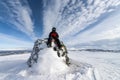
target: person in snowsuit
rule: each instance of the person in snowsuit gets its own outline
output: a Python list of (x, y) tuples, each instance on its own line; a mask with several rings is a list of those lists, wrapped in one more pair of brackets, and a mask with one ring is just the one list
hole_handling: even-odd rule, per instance
[(54, 39), (59, 49), (60, 49), (61, 45), (59, 40), (59, 36), (57, 32), (56, 33), (56, 29), (57, 28), (53, 27), (51, 32), (49, 33), (48, 44), (47, 42), (48, 47), (52, 47), (51, 46), (52, 39)]

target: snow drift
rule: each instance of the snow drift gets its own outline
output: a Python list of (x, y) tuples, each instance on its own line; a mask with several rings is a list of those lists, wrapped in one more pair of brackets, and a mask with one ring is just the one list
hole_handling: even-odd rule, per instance
[[(119, 53), (115, 53), (109, 52), (110, 53), (104, 52), (99, 52), (77, 51), (69, 51), (69, 53), (68, 55), (71, 60), (69, 61), (72, 63), (70, 67), (67, 68), (65, 68), (69, 70), (65, 70), (67, 72), (64, 72), (64, 70), (60, 73), (60, 71), (52, 73), (48, 73), (48, 72), (44, 74), (40, 73), (38, 73), (40, 69), (35, 71), (35, 67), (36, 69), (40, 63), (39, 61), (38, 64), (36, 64), (35, 63), (34, 67), (30, 68), (27, 67), (26, 62), (30, 55), (31, 54), (24, 54), (12, 55), (0, 56), (0, 80), (119, 80), (120, 78), (120, 55)], [(41, 68), (48, 68), (48, 66), (44, 66)], [(46, 52), (52, 54), (46, 50), (48, 50), (49, 49), (45, 49)], [(54, 62), (50, 62), (51, 64)], [(43, 55), (46, 54), (45, 52)], [(42, 52), (39, 53), (42, 54)], [(45, 59), (47, 60), (46, 57)], [(89, 65), (90, 64), (92, 65)], [(36, 65), (36, 68), (35, 66)], [(77, 65), (79, 66), (76, 66)]]
[(39, 56), (38, 63), (33, 66), (33, 71), (35, 71), (41, 74), (52, 74), (66, 72), (64, 71), (68, 70), (68, 66), (57, 56), (57, 52), (53, 51), (53, 50), (51, 47), (50, 49), (46, 49), (42, 50), (39, 52)]
[[(72, 63), (68, 66), (65, 64), (62, 58), (63, 57), (58, 57), (56, 51), (52, 51), (54, 50), (51, 48), (45, 48), (39, 52), (39, 56), (37, 64), (36, 62), (31, 68), (27, 67), (26, 62), (30, 54), (22, 54), (14, 55), (4, 56), (0, 56), (0, 80), (101, 80), (99, 76), (99, 74), (96, 68), (92, 67), (92, 65), (86, 63), (80, 60), (81, 59), (80, 57), (75, 59), (74, 55), (72, 58), (69, 54), (70, 58), (70, 63)], [(72, 55), (73, 54), (77, 53), (76, 52), (72, 52)], [(80, 59), (78, 60), (76, 62), (76, 59)], [(71, 52), (69, 53), (70, 55), (71, 53)]]
[(70, 59), (70, 63), (71, 63), (69, 66), (65, 64), (67, 63), (64, 62), (64, 58), (63, 60), (62, 57), (58, 57), (57, 54), (57, 52), (52, 49), (54, 48), (46, 48), (42, 50), (39, 53), (39, 57), (37, 63), (34, 64), (31, 68), (24, 70), (18, 73), (25, 78), (25, 80), (26, 80), (26, 78), (27, 76), (27, 80), (34, 80), (34, 78), (38, 78), (35, 80), (39, 79), (44, 80), (96, 80), (94, 72), (94, 69), (90, 64), (78, 62), (74, 60)]

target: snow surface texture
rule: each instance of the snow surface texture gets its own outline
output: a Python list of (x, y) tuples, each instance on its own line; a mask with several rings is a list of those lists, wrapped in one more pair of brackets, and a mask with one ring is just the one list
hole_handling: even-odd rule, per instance
[[(13, 55), (5, 56), (0, 56), (0, 80), (119, 80), (120, 78), (120, 54), (118, 53), (114, 53), (100, 52), (96, 52), (78, 51), (69, 51), (69, 52), (68, 56), (73, 60), (71, 60), (74, 65), (71, 65), (70, 69), (69, 67), (68, 67), (58, 59), (55, 52), (48, 50), (49, 52), (46, 50), (42, 51), (47, 53), (43, 54), (42, 53), (40, 54), (44, 57), (42, 58), (39, 58), (39, 61), (42, 63), (34, 64), (36, 65), (32, 68), (28, 68), (26, 64), (27, 59), (29, 58), (30, 54)], [(51, 73), (47, 71), (46, 70), (49, 69), (50, 69), (49, 71), (52, 69), (54, 69), (50, 67), (53, 66), (55, 69)], [(45, 55), (49, 55), (46, 57), (51, 58), (49, 60), (50, 60), (48, 64), (48, 61), (45, 57), (47, 56)], [(63, 69), (56, 71), (58, 66), (59, 66)], [(41, 68), (44, 70), (38, 69), (43, 65), (45, 65), (45, 64), (47, 65)], [(55, 64), (55, 63), (57, 61), (61, 64)], [(77, 65), (79, 64), (78, 68), (77, 66), (76, 68), (75, 64)], [(44, 74), (40, 73), (43, 72), (44, 72)], [(40, 60), (44, 59), (43, 60), (43, 61)], [(53, 52), (53, 54), (51, 53), (52, 52)], [(57, 60), (52, 60), (55, 59)], [(53, 64), (55, 65), (50, 65)], [(52, 57), (49, 57), (50, 56)], [(50, 62), (51, 61), (53, 62)], [(67, 69), (69, 70), (66, 70)]]
[(50, 74), (55, 74), (59, 72), (60, 73), (65, 72), (65, 69), (66, 71), (68, 67), (67, 66), (67, 65), (62, 62), (60, 58), (58, 58), (57, 53), (55, 51), (54, 52), (52, 48), (48, 49), (45, 49), (40, 51), (39, 53), (40, 55), (39, 54), (39, 59), (37, 64), (33, 65), (33, 71), (35, 71), (39, 73), (40, 74), (47, 74), (45, 73)]
[[(61, 58), (58, 57), (55, 51), (53, 51), (50, 47), (49, 49), (45, 49), (40, 52), (38, 63), (33, 66), (32, 68), (28, 68), (26, 64), (26, 59), (28, 59), (29, 54), (15, 55), (0, 57), (0, 62), (1, 60), (0, 67), (1, 67), (0, 72), (0, 80), (97, 80), (95, 79), (99, 80), (102, 77), (99, 77), (99, 74), (96, 69), (93, 68), (90, 64), (85, 63), (73, 60), (71, 56), (71, 65), (68, 67)], [(74, 53), (75, 52), (71, 53), (74, 54)], [(98, 77), (99, 79), (97, 79)], [(77, 59), (77, 56), (76, 57)], [(95, 73), (94, 71), (95, 70)]]

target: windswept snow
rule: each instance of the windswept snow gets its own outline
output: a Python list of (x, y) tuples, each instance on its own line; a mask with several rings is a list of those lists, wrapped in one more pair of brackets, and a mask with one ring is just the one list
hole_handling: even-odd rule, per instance
[(49, 49), (44, 49), (39, 52), (39, 56), (38, 63), (32, 66), (34, 67), (32, 68), (34, 73), (35, 71), (39, 74), (57, 74), (55, 73), (59, 74), (58, 73), (66, 72), (67, 69), (68, 71), (68, 67), (59, 57), (58, 59), (57, 52), (53, 51), (53, 49), (51, 48)]
[(39, 58), (38, 63), (34, 64), (34, 66), (30, 68), (29, 69), (26, 63), (26, 62), (30, 55), (31, 54), (8, 55), (10, 56), (0, 56), (0, 80), (119, 80), (120, 78), (120, 58), (119, 60), (120, 55), (119, 53), (115, 53), (97, 52), (77, 51), (69, 51), (69, 52), (68, 56), (70, 57), (71, 65), (69, 66), (65, 65), (65, 64), (62, 59), (57, 56), (56, 52), (51, 49), (52, 48), (48, 48), (43, 50), (39, 52)]
[[(76, 52), (71, 52), (69, 56), (78, 61), (85, 62), (91, 64), (93, 67), (94, 65), (95, 70), (94, 68), (94, 73), (96, 76), (96, 80), (120, 80), (120, 54), (118, 53), (100, 52), (92, 52), (80, 51), (82, 52), (78, 51), (74, 51)], [(98, 78), (97, 76), (98, 74)]]
[[(81, 79), (86, 80), (94, 80), (93, 74), (93, 70), (91, 65), (89, 64), (80, 62), (70, 59), (71, 64), (68, 66), (66, 65), (64, 60), (63, 57), (59, 57), (57, 56), (57, 52), (52, 50), (54, 49), (52, 48), (46, 48), (48, 49), (44, 49), (39, 52), (39, 56), (38, 63), (34, 64), (29, 70), (25, 70), (24, 72), (21, 72), (21, 76), (22, 74), (25, 78), (27, 74), (28, 77), (28, 75), (32, 77), (28, 78), (31, 80), (34, 80), (34, 77), (38, 77), (38, 79), (45, 80), (77, 80)], [(36, 75), (32, 76), (34, 75), (32, 74), (38, 74)]]

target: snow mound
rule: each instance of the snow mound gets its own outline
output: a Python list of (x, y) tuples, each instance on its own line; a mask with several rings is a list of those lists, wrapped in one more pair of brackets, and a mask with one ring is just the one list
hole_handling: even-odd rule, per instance
[[(70, 63), (71, 63), (68, 67), (65, 63), (62, 58), (57, 56), (57, 52), (55, 50), (54, 52), (52, 48), (48, 48), (41, 50), (39, 53), (39, 57), (38, 62), (34, 64), (31, 68), (28, 68), (28, 67), (25, 62), (27, 62), (26, 61), (30, 55), (31, 54), (27, 54), (17, 55), (0, 57), (0, 59), (2, 62), (0, 65), (1, 66), (0, 73), (0, 80), (102, 80), (99, 75), (99, 71), (95, 68), (95, 70), (90, 64), (84, 63), (79, 61), (80, 59), (76, 61), (72, 59), (75, 59), (74, 56), (70, 57)], [(75, 55), (76, 52), (72, 53)], [(70, 56), (69, 54), (68, 56)]]
[(38, 79), (45, 80), (96, 80), (96, 77), (94, 73), (94, 69), (90, 64), (78, 62), (74, 60), (70, 59), (70, 63), (72, 63), (68, 66), (66, 65), (62, 58), (57, 56), (57, 52), (55, 50), (54, 52), (52, 48), (46, 48), (48, 49), (44, 49), (39, 52), (39, 58), (37, 63), (33, 66), (30, 68), (24, 71), (21, 71), (19, 74), (24, 77), (25, 80), (40, 80)]
[(66, 72), (67, 69), (68, 71), (68, 67), (61, 58), (57, 56), (57, 52), (52, 50), (54, 49), (52, 48), (46, 48), (48, 49), (44, 49), (39, 52), (39, 56), (38, 63), (33, 66), (32, 71), (33, 71), (39, 74), (54, 74), (59, 73)]

